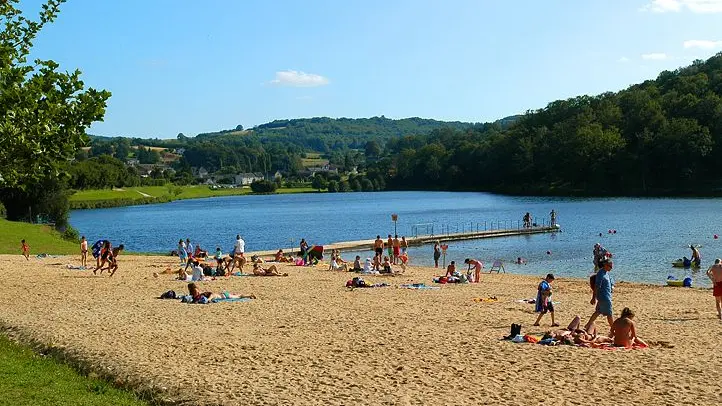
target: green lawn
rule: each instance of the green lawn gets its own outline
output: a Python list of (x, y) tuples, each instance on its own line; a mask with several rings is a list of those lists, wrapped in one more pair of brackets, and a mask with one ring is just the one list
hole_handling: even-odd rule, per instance
[(54, 254), (74, 254), (79, 252), (79, 245), (62, 239), (59, 233), (48, 226), (36, 225), (20, 222), (11, 222), (4, 219), (0, 219), (0, 254), (16, 254), (21, 255), (21, 240), (25, 239), (30, 247), (31, 256), (41, 253)]
[(16, 344), (0, 334), (0, 404), (19, 406), (52, 405), (85, 406), (117, 405), (140, 406), (149, 404), (139, 400), (132, 393), (117, 389), (104, 381), (89, 378), (79, 374), (69, 366), (58, 362), (50, 358), (39, 356), (30, 349)]
[(212, 190), (208, 186), (200, 185), (178, 187), (181, 192), (177, 195), (174, 193), (175, 187), (159, 186), (151, 186), (133, 187), (118, 189), (104, 189), (84, 190), (78, 191), (70, 197), (70, 202), (124, 199), (138, 200), (146, 197), (143, 194), (153, 197), (160, 197), (167, 196), (176, 199), (184, 199), (234, 195), (250, 194), (250, 189), (246, 188), (220, 189)]

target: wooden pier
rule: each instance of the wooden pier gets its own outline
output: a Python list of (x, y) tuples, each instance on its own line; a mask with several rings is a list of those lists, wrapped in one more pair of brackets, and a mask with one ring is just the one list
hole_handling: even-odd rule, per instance
[[(558, 232), (561, 228), (557, 225), (555, 226), (546, 226), (526, 228), (504, 229), (462, 232), (458, 233), (451, 233), (440, 235), (428, 235), (413, 237), (407, 237), (408, 246), (418, 246), (426, 244), (432, 244), (437, 241), (442, 242), (461, 241), (466, 240), (492, 238), (527, 235), (545, 233)], [(375, 239), (331, 243), (323, 245), (324, 251), (337, 250), (342, 252), (355, 251), (372, 251)], [(277, 250), (262, 251), (250, 252), (245, 255), (271, 256), (275, 255)], [(300, 250), (297, 246), (290, 248), (282, 248), (285, 254), (296, 253)], [(387, 239), (382, 238), (385, 244)]]

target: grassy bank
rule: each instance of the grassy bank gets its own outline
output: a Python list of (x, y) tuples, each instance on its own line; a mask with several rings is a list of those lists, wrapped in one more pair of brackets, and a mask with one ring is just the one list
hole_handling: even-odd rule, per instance
[[(251, 190), (246, 188), (212, 189), (207, 186), (200, 185), (182, 186), (174, 186), (156, 186), (134, 187), (119, 189), (84, 190), (75, 192), (70, 198), (71, 209), (85, 209), (115, 207), (169, 202), (174, 200), (228, 196), (252, 194)], [(302, 193), (313, 192), (314, 188), (307, 187), (278, 189), (275, 193)]]
[(49, 226), (31, 224), (20, 222), (12, 222), (4, 219), (0, 219), (0, 254), (21, 254), (21, 240), (25, 239), (30, 247), (31, 256), (41, 253), (54, 254), (76, 254), (79, 250), (79, 246), (71, 242), (62, 239), (59, 233)]
[(0, 335), (0, 392), (3, 398), (0, 403), (19, 406), (42, 405), (81, 405), (85, 406), (102, 405), (118, 405), (141, 406), (149, 404), (137, 399), (132, 393), (116, 389), (106, 382), (101, 380), (88, 378), (80, 374), (67, 365), (58, 362), (50, 358), (41, 356), (35, 353), (29, 348), (19, 345)]

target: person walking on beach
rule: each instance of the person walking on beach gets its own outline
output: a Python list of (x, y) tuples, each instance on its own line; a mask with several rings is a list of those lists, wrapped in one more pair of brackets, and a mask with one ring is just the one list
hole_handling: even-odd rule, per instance
[(87, 267), (87, 264), (88, 243), (85, 236), (82, 236), (80, 245), (81, 255), (81, 266)]
[(536, 306), (535, 311), (539, 313), (539, 314), (533, 326), (539, 326), (541, 318), (548, 312), (551, 315), (552, 327), (560, 326), (555, 322), (554, 315), (554, 310), (553, 303), (551, 298), (552, 292), (551, 284), (555, 278), (553, 274), (549, 273), (540, 283), (538, 286), (538, 290), (536, 300)]
[(434, 258), (435, 268), (439, 268), (439, 260), (441, 256), (441, 251), (440, 246), (438, 240), (434, 245), (433, 260)]
[[(109, 277), (112, 277), (118, 269), (118, 265), (117, 258), (124, 249), (124, 245), (120, 244), (119, 246), (111, 250), (112, 255), (109, 258), (109, 263), (108, 270), (110, 273)], [(101, 275), (103, 270), (101, 267)]]
[(398, 235), (395, 235), (395, 236), (392, 242), (393, 246), (393, 254), (392, 263), (396, 266), (399, 260), (401, 244), (399, 238), (398, 240)]
[(29, 252), (30, 248), (25, 239), (22, 239), (21, 242), (21, 246), (22, 254), (29, 262)]
[(722, 260), (718, 258), (715, 261), (714, 265), (708, 269), (707, 276), (711, 279), (713, 286), (713, 295), (715, 299), (716, 307), (718, 313), (718, 317), (722, 322)]
[(612, 298), (613, 284), (609, 276), (609, 273), (613, 267), (612, 261), (608, 259), (603, 259), (599, 264), (600, 268), (597, 273), (595, 279), (595, 287), (592, 299), (590, 302), (592, 304), (596, 303), (596, 308), (585, 328), (586, 329), (591, 327), (599, 315), (606, 316), (609, 325), (613, 325), (613, 311)]

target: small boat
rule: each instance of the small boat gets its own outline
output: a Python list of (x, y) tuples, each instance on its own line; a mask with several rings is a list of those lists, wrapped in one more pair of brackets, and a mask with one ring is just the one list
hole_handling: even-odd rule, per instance
[(683, 285), (683, 281), (681, 280), (667, 280), (667, 285), (670, 286), (682, 287)]
[(671, 263), (672, 267), (681, 268), (700, 268), (700, 266), (696, 265), (690, 261), (686, 263), (685, 263), (684, 259), (677, 259)]

